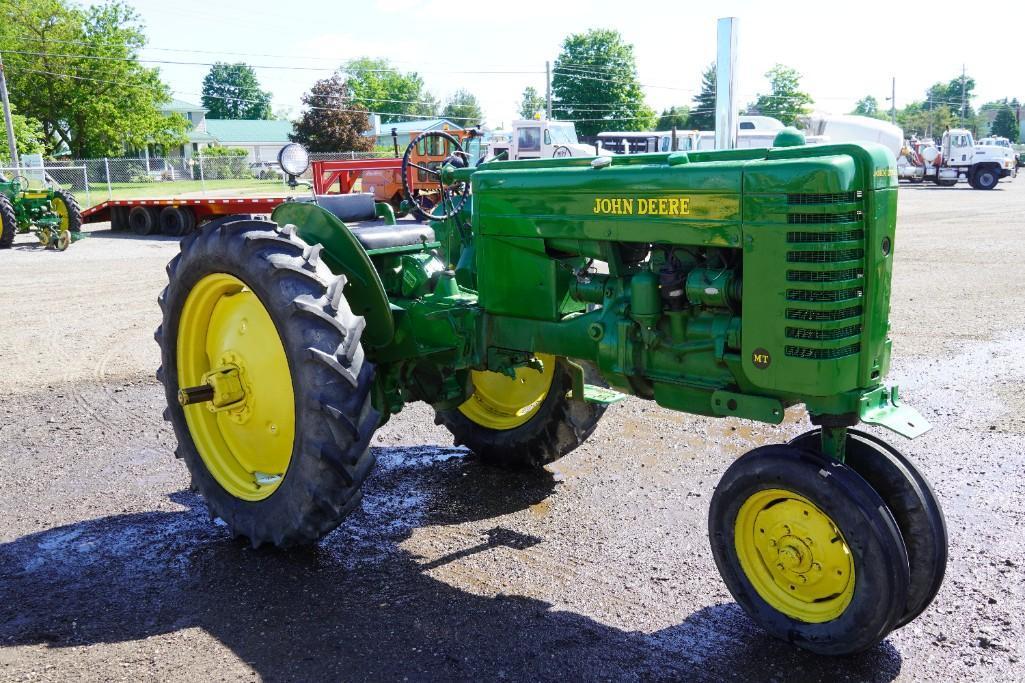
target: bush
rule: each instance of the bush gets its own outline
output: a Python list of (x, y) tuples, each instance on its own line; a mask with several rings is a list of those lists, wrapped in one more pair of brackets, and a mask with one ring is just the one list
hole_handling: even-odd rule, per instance
[(247, 179), (253, 177), (248, 161), (248, 153), (246, 149), (233, 147), (210, 147), (203, 150), (198, 160), (203, 166), (203, 176), (208, 179)]

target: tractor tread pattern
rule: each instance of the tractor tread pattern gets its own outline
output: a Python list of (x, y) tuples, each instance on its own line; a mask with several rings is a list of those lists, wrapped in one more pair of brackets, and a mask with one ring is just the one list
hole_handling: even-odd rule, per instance
[(61, 199), (64, 203), (68, 210), (69, 218), (69, 231), (73, 233), (79, 233), (83, 224), (81, 208), (74, 196), (69, 192), (62, 190), (55, 190), (54, 196)]
[(11, 248), (17, 232), (17, 219), (14, 207), (9, 198), (5, 195), (0, 195), (0, 249)]
[[(280, 230), (273, 222), (245, 220), (214, 220), (182, 242), (181, 253), (167, 265), (170, 282), (162, 295), (165, 319), (157, 332), (162, 351), (162, 376), (170, 418), (180, 445), (177, 450), (185, 460), (195, 484), (215, 516), (224, 520), (233, 535), (246, 538), (255, 548), (266, 543), (281, 547), (312, 544), (331, 531), (361, 503), (361, 485), (373, 467), (374, 455), (368, 446), (381, 418), (370, 402), (375, 367), (365, 360), (359, 338), (364, 326), (364, 318), (354, 315), (345, 300), (328, 295), (339, 282), (322, 261), (309, 263), (307, 245), (290, 230)], [(179, 315), (189, 291), (200, 278), (214, 272), (230, 272), (251, 286), (271, 315), (290, 362), (297, 417), (296, 440), (289, 468), (277, 491), (263, 501), (249, 502), (231, 496), (210, 476), (192, 440), (182, 407), (177, 402), (176, 341)]]

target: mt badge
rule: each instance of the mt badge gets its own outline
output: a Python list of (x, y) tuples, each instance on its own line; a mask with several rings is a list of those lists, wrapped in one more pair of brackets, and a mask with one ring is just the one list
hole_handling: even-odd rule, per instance
[(593, 209), (594, 215), (644, 215), (676, 217), (690, 215), (690, 197), (661, 197), (659, 198), (595, 198)]

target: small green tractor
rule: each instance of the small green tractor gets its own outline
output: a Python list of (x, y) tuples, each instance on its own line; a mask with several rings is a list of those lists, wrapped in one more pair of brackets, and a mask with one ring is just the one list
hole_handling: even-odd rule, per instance
[[(438, 168), (418, 168), (437, 180), (441, 202), (421, 209), (433, 218), (428, 224), (394, 220), (391, 208), (367, 195), (328, 196), (280, 204), (269, 221), (236, 216), (216, 220), (183, 240), (159, 300), (163, 318), (155, 336), (162, 350), (161, 380), (181, 456), (210, 509), (237, 537), (282, 547), (315, 543), (360, 505), (361, 487), (375, 461), (369, 445), (375, 430), (412, 400), (429, 403), (441, 424), (485, 463), (514, 468), (541, 467), (571, 453), (589, 437), (610, 404), (628, 394), (686, 413), (780, 424), (788, 407), (803, 405), (814, 428), (787, 443), (757, 447), (729, 466), (710, 500), (708, 532), (717, 569), (738, 603), (771, 634), (817, 653), (842, 654), (865, 650), (920, 614), (937, 595), (947, 563), (947, 535), (943, 514), (928, 482), (907, 458), (877, 437), (853, 428), (863, 421), (915, 438), (930, 426), (883, 381), (890, 363), (889, 308), (898, 191), (892, 154), (875, 144), (807, 145), (798, 131), (780, 131), (773, 148), (487, 162), (471, 167), (456, 138), (436, 131), (455, 152)], [(302, 172), (303, 150), (286, 148), (281, 166), (293, 176)]]
[(0, 249), (11, 248), (16, 233), (33, 231), (44, 248), (52, 247), (62, 252), (81, 235), (82, 218), (80, 208), (72, 194), (63, 190), (47, 188), (30, 189), (29, 181), (21, 175), (8, 180), (0, 174)]

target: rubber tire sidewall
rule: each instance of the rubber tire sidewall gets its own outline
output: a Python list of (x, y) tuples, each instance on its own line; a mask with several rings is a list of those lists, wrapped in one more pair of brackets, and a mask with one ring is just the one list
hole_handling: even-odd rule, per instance
[(69, 216), (69, 225), (68, 230), (73, 233), (80, 233), (83, 223), (81, 213), (81, 209), (77, 201), (71, 193), (63, 190), (58, 190), (53, 193), (63, 201), (68, 210)]
[(11, 248), (17, 232), (17, 219), (13, 204), (6, 195), (0, 195), (0, 249), (4, 249)]
[[(841, 655), (863, 651), (876, 645), (890, 632), (901, 615), (907, 600), (909, 573), (907, 555), (896, 523), (878, 494), (850, 468), (795, 447), (774, 445), (756, 448), (733, 463), (721, 479), (711, 500), (709, 512), (709, 537), (715, 562), (727, 588), (749, 616), (773, 636), (818, 654)], [(793, 492), (806, 498), (828, 515), (841, 530), (854, 558), (855, 591), (850, 603), (839, 617), (827, 622), (814, 624), (797, 621), (772, 608), (757, 592), (741, 568), (735, 547), (735, 523), (740, 508), (749, 497), (762, 490), (777, 488)]]

